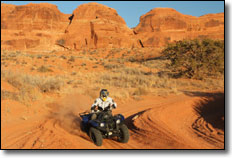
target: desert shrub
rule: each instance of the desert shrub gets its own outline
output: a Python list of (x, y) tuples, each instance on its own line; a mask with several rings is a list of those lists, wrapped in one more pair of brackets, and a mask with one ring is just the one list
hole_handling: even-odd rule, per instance
[(125, 74), (125, 72), (120, 72), (122, 73), (111, 73), (103, 74), (98, 81), (97, 79), (96, 82), (101, 84), (108, 85), (121, 88), (135, 88), (139, 86), (148, 87), (150, 87), (152, 84), (152, 77), (146, 78), (142, 75), (133, 75)]
[(42, 57), (42, 55), (38, 55), (37, 58), (37, 59), (41, 59)]
[(72, 72), (71, 75), (76, 75), (77, 73), (76, 72)]
[(126, 67), (127, 68), (123, 68), (122, 71), (124, 71), (125, 74), (136, 75), (141, 75), (143, 72), (142, 71), (137, 69), (138, 68), (134, 68)]
[(82, 63), (81, 66), (86, 66), (86, 63)]
[(53, 92), (59, 92), (64, 85), (64, 83), (63, 79), (58, 76), (52, 77), (47, 77), (30, 75), (28, 74), (18, 73), (6, 70), (1, 70), (1, 75), (2, 79), (6, 81), (16, 88), (18, 89), (18, 91), (14, 93), (15, 92), (10, 92), (3, 90), (1, 90), (1, 100), (8, 99), (10, 99), (18, 101), (26, 105), (31, 105), (31, 101), (34, 101), (42, 98), (42, 93)]
[(56, 44), (60, 45), (64, 45), (65, 44), (65, 40), (64, 39), (60, 39), (56, 41)]
[(138, 95), (138, 96), (142, 95), (146, 95), (148, 92), (145, 88), (139, 87), (137, 88), (136, 88), (132, 95)]
[(22, 61), (22, 64), (26, 65), (28, 63), (26, 61)]
[(151, 59), (153, 58), (146, 60), (140, 63), (142, 64), (142, 65), (148, 68), (153, 69), (166, 70), (167, 68), (166, 69), (166, 64), (169, 64), (170, 62), (170, 61), (166, 59), (162, 59), (156, 58), (158, 59)]
[(3, 70), (1, 70), (1, 75), (3, 80), (4, 79), (13, 86), (20, 90), (21, 91), (27, 87), (28, 91), (35, 88), (35, 87), (39, 89), (42, 92), (55, 92), (60, 91), (61, 87), (64, 85), (64, 81), (59, 76), (49, 77), (45, 77), (37, 75), (38, 76), (32, 76), (34, 75), (16, 73), (11, 71)]
[(72, 55), (68, 61), (73, 62), (75, 61), (75, 57), (73, 56)]
[(61, 56), (60, 57), (60, 58), (65, 59), (67, 59), (67, 57), (63, 55)]
[(162, 53), (166, 58), (170, 60), (170, 64), (167, 64), (167, 66), (172, 72), (173, 76), (177, 77), (181, 77), (198, 79), (202, 79), (205, 77), (215, 77), (224, 73), (224, 41), (218, 41), (207, 39), (205, 39), (200, 41), (198, 40), (187, 40), (179, 41), (173, 44), (169, 44), (162, 52)]
[(123, 65), (116, 64), (112, 64), (108, 63), (109, 64), (104, 64), (104, 68), (111, 70), (112, 69), (117, 69), (123, 67)]
[(43, 66), (41, 66), (36, 70), (39, 72), (54, 72), (52, 70), (47, 67), (42, 65)]
[(18, 92), (10, 92), (2, 90), (1, 93), (1, 99), (10, 99), (18, 101), (26, 105), (30, 105), (30, 101), (34, 101), (41, 97), (41, 95), (39, 91), (35, 85), (35, 83), (34, 79), (26, 75), (17, 73), (14, 73), (10, 71), (1, 71), (2, 79), (6, 80), (9, 83), (13, 86), (18, 89)]
[(133, 57), (129, 57), (128, 61), (132, 62), (136, 62), (137, 60)]
[(51, 77), (49, 78), (44, 78), (38, 82), (36, 84), (42, 93), (43, 92), (51, 92), (60, 91), (61, 88), (64, 84), (64, 82), (58, 78)]
[(17, 96), (17, 94), (16, 93), (3, 90), (1, 90), (1, 100), (10, 99), (16, 100)]

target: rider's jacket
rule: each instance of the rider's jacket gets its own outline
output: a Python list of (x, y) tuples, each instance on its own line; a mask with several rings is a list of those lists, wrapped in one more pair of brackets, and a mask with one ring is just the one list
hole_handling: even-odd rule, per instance
[(117, 105), (112, 98), (108, 97), (107, 97), (106, 101), (102, 101), (102, 99), (101, 98), (97, 98), (94, 103), (93, 105), (92, 103), (91, 110), (93, 113), (94, 111), (94, 109), (96, 106), (101, 107), (99, 108), (103, 110), (111, 105), (114, 109), (115, 107), (116, 109)]

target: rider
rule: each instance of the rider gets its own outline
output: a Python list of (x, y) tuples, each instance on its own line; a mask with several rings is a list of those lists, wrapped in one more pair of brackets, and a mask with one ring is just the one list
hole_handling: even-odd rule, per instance
[[(102, 111), (108, 108), (109, 108), (111, 111), (113, 107), (114, 109), (118, 106), (117, 105), (112, 98), (109, 97), (109, 91), (108, 93), (107, 89), (102, 89), (100, 92), (100, 97), (95, 100), (94, 104), (92, 104), (91, 109), (92, 114), (91, 119), (93, 120), (97, 118), (97, 114), (96, 114), (97, 112)], [(109, 112), (111, 112), (110, 110)]]

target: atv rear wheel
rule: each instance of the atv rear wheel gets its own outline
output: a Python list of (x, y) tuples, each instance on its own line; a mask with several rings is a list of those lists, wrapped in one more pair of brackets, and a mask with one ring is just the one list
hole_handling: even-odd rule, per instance
[(100, 146), (102, 145), (102, 135), (100, 131), (95, 128), (91, 127), (89, 131), (89, 135), (91, 139), (94, 143), (95, 145)]
[(129, 131), (126, 125), (124, 124), (123, 123), (119, 129), (120, 131), (120, 136), (118, 137), (118, 141), (123, 143), (127, 143), (129, 139)]

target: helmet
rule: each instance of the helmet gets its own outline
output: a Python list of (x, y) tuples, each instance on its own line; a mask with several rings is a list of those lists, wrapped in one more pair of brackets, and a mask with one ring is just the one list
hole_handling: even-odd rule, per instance
[(108, 89), (102, 89), (100, 92), (100, 98), (104, 101), (106, 101), (107, 98), (109, 94), (110, 93), (106, 90)]

